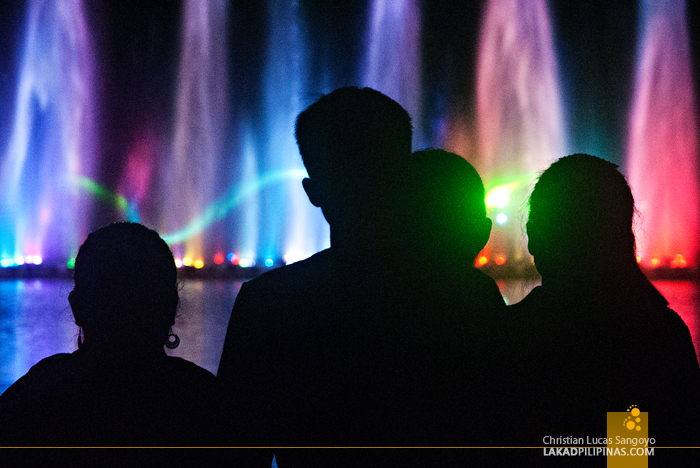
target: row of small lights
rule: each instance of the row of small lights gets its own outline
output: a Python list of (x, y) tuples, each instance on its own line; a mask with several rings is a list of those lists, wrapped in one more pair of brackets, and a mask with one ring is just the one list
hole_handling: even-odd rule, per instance
[[(241, 258), (232, 252), (225, 256), (220, 253), (214, 256), (214, 264), (221, 265), (227, 261), (243, 268), (255, 267), (257, 262), (253, 259)], [(20, 266), (26, 264), (41, 265), (43, 260), (41, 256), (35, 255), (28, 255), (24, 257), (17, 257), (10, 259), (5, 258), (0, 260), (0, 267), (4, 268)], [(176, 268), (191, 267), (198, 269), (204, 268), (204, 261), (200, 259), (193, 259), (189, 257), (177, 258), (175, 260)], [(669, 265), (671, 269), (680, 268), (686, 268), (688, 264), (683, 255), (677, 254)], [(489, 263), (490, 259), (486, 256), (479, 256), (475, 262), (475, 267), (481, 267)], [(502, 255), (498, 255), (494, 260), (495, 264), (500, 266), (506, 263), (506, 257)], [(661, 260), (653, 257), (650, 261), (650, 266), (655, 268), (661, 266)], [(272, 258), (267, 258), (264, 262), (265, 267), (273, 267), (275, 262)], [(70, 258), (67, 263), (67, 268), (73, 269), (75, 265), (75, 258)], [(641, 256), (637, 256), (636, 259), (639, 264), (642, 260)]]
[(43, 260), (41, 256), (37, 255), (28, 255), (24, 257), (19, 256), (14, 258), (9, 259), (5, 258), (0, 260), (0, 267), (5, 268), (19, 266), (27, 264), (40, 265)]
[[(254, 259), (242, 258), (234, 253), (230, 253), (225, 256), (220, 253), (214, 256), (214, 263), (218, 265), (224, 264), (225, 262), (229, 262), (234, 265), (244, 268), (254, 267), (257, 263)], [(204, 267), (204, 261), (201, 259), (194, 259), (190, 257), (185, 257), (183, 258), (175, 258), (175, 263), (177, 268), (189, 267), (193, 267), (196, 269), (200, 269)], [(266, 267), (270, 267), (274, 266), (275, 261), (271, 258), (264, 259), (264, 264)]]
[[(677, 254), (674, 259), (670, 262), (669, 266), (673, 269), (678, 268), (684, 268), (688, 266), (687, 262), (681, 254)], [(476, 259), (475, 264), (476, 267), (481, 267), (489, 263), (490, 259), (485, 256), (481, 256)], [(494, 263), (499, 266), (506, 263), (506, 256), (500, 255), (495, 258)], [(650, 261), (650, 266), (655, 268), (661, 266), (661, 261), (657, 258), (652, 258)], [(641, 263), (642, 258), (640, 256), (636, 256), (637, 263)]]
[[(677, 254), (673, 260), (669, 264), (670, 268), (674, 269), (679, 268), (684, 268), (688, 266), (687, 262), (682, 254)], [(654, 268), (661, 266), (661, 259), (654, 257), (649, 262), (650, 266)], [(642, 259), (639, 255), (636, 257), (637, 263), (641, 263)]]
[[(255, 259), (242, 258), (232, 252), (227, 255), (219, 254), (214, 255), (214, 264), (221, 265), (227, 261), (234, 265), (244, 268), (254, 267), (257, 263)], [(38, 265), (42, 264), (42, 257), (35, 255), (28, 255), (24, 257), (20, 257), (0, 259), (0, 267), (5, 268), (14, 267), (29, 264)], [(193, 259), (189, 257), (175, 259), (176, 268), (193, 267), (199, 270), (205, 266), (203, 259)], [(71, 258), (66, 263), (67, 269), (73, 269), (75, 266), (75, 258)], [(272, 258), (266, 258), (263, 263), (267, 267), (272, 267), (275, 263)]]
[[(475, 264), (476, 267), (481, 267), (489, 263), (490, 259), (488, 257), (484, 256), (480, 256), (476, 259)], [(506, 257), (502, 255), (497, 255), (493, 262), (500, 266), (506, 263)]]

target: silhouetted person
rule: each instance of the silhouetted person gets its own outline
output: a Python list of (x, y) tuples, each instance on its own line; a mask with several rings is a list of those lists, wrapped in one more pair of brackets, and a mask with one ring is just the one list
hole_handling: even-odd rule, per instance
[(295, 133), (300, 152), (309, 176), (302, 182), (311, 203), (321, 208), (330, 226), (331, 247), (305, 260), (274, 270), (243, 284), (233, 308), (217, 376), (229, 401), (231, 420), (238, 425), (243, 444), (261, 446), (309, 446), (385, 444), (391, 436), (386, 406), (392, 405), (391, 380), (395, 372), (387, 361), (391, 345), (386, 338), (401, 332), (393, 329), (390, 308), (384, 307), (380, 284), (390, 276), (384, 261), (391, 246), (387, 216), (391, 210), (398, 174), (410, 155), (412, 130), (409, 115), (399, 104), (374, 89), (349, 87), (338, 89), (322, 97), (298, 116)]
[(491, 428), (494, 405), (499, 404), (498, 389), (501, 362), (498, 357), (499, 336), (505, 312), (505, 305), (495, 281), (474, 266), (475, 258), (488, 242), (492, 224), (486, 213), (484, 187), (481, 178), (472, 165), (459, 155), (436, 149), (413, 152), (409, 161), (397, 208), (400, 214), (395, 235), (396, 242), (401, 248), (396, 260), (398, 265), (395, 284), (390, 288), (403, 328), (401, 342), (397, 343), (397, 362), (405, 362), (412, 373), (408, 382), (412, 392), (405, 396), (402, 405), (413, 404), (412, 412), (407, 412), (407, 423), (421, 423), (424, 432), (407, 433), (416, 438), (411, 442), (440, 446), (490, 446), (500, 443), (493, 440)]
[(698, 399), (700, 395), (700, 372), (688, 328), (644, 275), (635, 260), (635, 239), (633, 231), (634, 203), (630, 188), (614, 164), (590, 155), (576, 154), (558, 160), (542, 173), (531, 194), (527, 229), (529, 250), (542, 277), (542, 284), (511, 309), (515, 316), (513, 366), (516, 382), (512, 407), (518, 409), (515, 434), (524, 434), (519, 444), (541, 446), (543, 436), (606, 437), (606, 412), (626, 411), (632, 404), (649, 413), (649, 435), (656, 438), (656, 446), (672, 446), (687, 442), (698, 443)]
[(80, 249), (75, 262), (74, 279), (75, 285), (68, 298), (77, 324), (81, 330), (77, 351), (70, 354), (57, 354), (42, 360), (0, 396), (0, 445), (101, 446), (178, 446), (212, 444), (216, 429), (213, 425), (215, 389), (215, 377), (207, 371), (186, 360), (166, 355), (164, 345), (171, 347), (180, 340), (169, 331), (174, 323), (179, 299), (176, 268), (171, 250), (156, 232), (136, 223), (115, 223), (91, 233)]

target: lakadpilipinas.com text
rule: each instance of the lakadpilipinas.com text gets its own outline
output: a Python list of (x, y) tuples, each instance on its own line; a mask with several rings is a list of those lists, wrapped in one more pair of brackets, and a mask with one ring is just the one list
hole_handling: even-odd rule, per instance
[(655, 444), (655, 438), (626, 438), (617, 436), (613, 438), (600, 438), (558, 437), (546, 436), (543, 438), (544, 448), (544, 456), (654, 456), (654, 447), (648, 447)]

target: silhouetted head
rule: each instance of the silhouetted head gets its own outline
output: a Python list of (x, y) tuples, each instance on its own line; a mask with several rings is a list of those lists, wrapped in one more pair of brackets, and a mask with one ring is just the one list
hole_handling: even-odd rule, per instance
[(544, 281), (549, 278), (591, 275), (603, 276), (613, 273), (621, 267), (626, 268), (635, 264), (635, 241), (633, 232), (634, 200), (629, 186), (616, 165), (594, 156), (583, 154), (575, 154), (559, 159), (543, 172), (535, 186), (530, 197), (527, 230), (529, 241), (528, 248)]
[(387, 182), (394, 178), (397, 167), (405, 162), (411, 151), (412, 130), (410, 116), (399, 104), (381, 93), (370, 88), (343, 87), (323, 96), (299, 115), (296, 122), (295, 134), (300, 153), (309, 176), (302, 182), (312, 204), (322, 207), (325, 216), (331, 226), (360, 217), (366, 209), (376, 207), (376, 198), (381, 198)]
[(79, 250), (75, 261), (74, 280), (74, 289), (68, 297), (77, 325), (82, 328), (86, 345), (97, 347), (116, 347), (162, 349), (174, 320), (178, 303), (177, 272), (173, 256), (168, 246), (156, 232), (138, 223), (113, 223), (90, 234)]
[(473, 166), (459, 155), (438, 149), (429, 149), (412, 153), (408, 169), (403, 224), (406, 236), (410, 236), (421, 256), (425, 255), (429, 260), (444, 263), (457, 263), (461, 265), (471, 265), (488, 241), (492, 224), (490, 219), (486, 216), (485, 191), (481, 178)]

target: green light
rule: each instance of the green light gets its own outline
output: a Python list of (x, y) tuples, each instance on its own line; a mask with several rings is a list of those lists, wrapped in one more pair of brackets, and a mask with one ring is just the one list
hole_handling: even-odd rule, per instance
[(494, 207), (501, 208), (505, 208), (510, 202), (511, 195), (522, 183), (522, 181), (517, 181), (497, 186), (487, 192), (485, 199), (487, 209)]
[(244, 199), (268, 185), (280, 181), (287, 179), (301, 179), (307, 176), (307, 171), (299, 169), (280, 171), (268, 173), (257, 179), (235, 187), (227, 194), (207, 207), (201, 215), (188, 223), (184, 228), (179, 231), (161, 236), (168, 244), (173, 244), (180, 243), (195, 235), (197, 235), (214, 222), (224, 218), (230, 211), (241, 203)]
[(70, 269), (74, 269), (75, 265), (75, 258), (72, 258), (67, 261), (67, 268)]
[(101, 201), (115, 205), (120, 210), (126, 213), (127, 221), (138, 222), (139, 220), (138, 212), (135, 205), (129, 203), (126, 198), (84, 176), (76, 176), (76, 184), (82, 189), (87, 191), (92, 194)]

